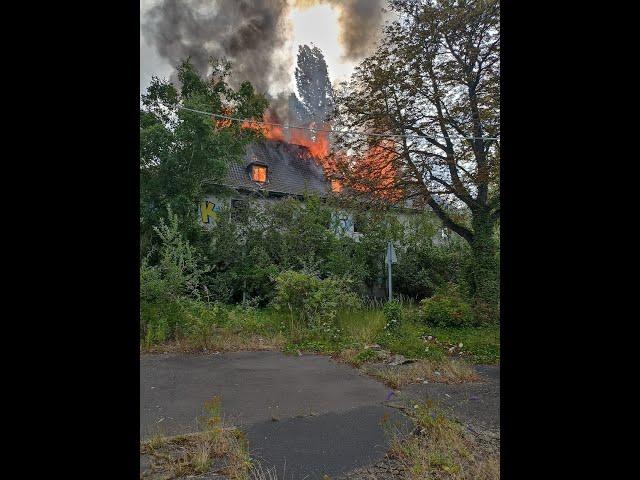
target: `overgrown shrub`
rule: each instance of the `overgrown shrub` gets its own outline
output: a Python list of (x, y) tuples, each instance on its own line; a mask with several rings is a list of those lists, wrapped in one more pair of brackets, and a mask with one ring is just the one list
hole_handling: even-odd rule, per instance
[(333, 323), (339, 309), (357, 308), (362, 305), (359, 297), (353, 292), (350, 280), (344, 277), (331, 277), (323, 279), (307, 273), (292, 271), (286, 271), (280, 273), (275, 279), (275, 297), (272, 304), (276, 309), (287, 312), (309, 326), (320, 326), (324, 323)]
[(499, 323), (499, 302), (497, 307), (481, 301), (478, 301), (473, 304), (474, 317), (476, 325), (486, 325), (490, 324)]
[(140, 311), (141, 338), (147, 347), (173, 339), (185, 333), (187, 322), (186, 313), (182, 303), (178, 300), (163, 300), (152, 302), (141, 302)]
[(200, 300), (207, 296), (207, 290), (202, 283), (202, 279), (209, 269), (201, 267), (200, 257), (190, 244), (181, 235), (177, 216), (168, 208), (168, 222), (161, 220), (155, 231), (160, 240), (158, 265), (150, 265), (147, 257), (142, 260), (140, 268), (140, 318), (141, 336), (147, 346), (173, 339), (179, 334), (186, 334), (189, 329), (189, 311), (194, 305), (187, 300)]
[(409, 358), (428, 358), (437, 359), (442, 357), (442, 350), (429, 345), (423, 341), (424, 327), (407, 321), (402, 321), (395, 332), (384, 331), (380, 333), (377, 342), (386, 349), (392, 352), (403, 355)]
[(215, 327), (226, 325), (229, 317), (225, 307), (217, 303), (209, 304), (199, 301), (187, 300), (183, 302), (183, 308), (185, 312), (186, 328), (186, 335), (191, 340), (195, 347), (202, 348), (209, 348), (214, 334)]
[(402, 320), (402, 306), (400, 302), (396, 300), (393, 300), (386, 303), (383, 308), (383, 312), (385, 317), (386, 322), (385, 326), (385, 330), (390, 331), (396, 331), (400, 324)]
[(203, 277), (210, 269), (201, 266), (201, 259), (199, 254), (181, 234), (178, 217), (168, 208), (168, 223), (160, 218), (160, 224), (154, 229), (160, 240), (160, 260), (158, 265), (162, 278), (166, 284), (166, 291), (171, 298), (178, 298), (182, 296), (190, 296), (194, 298), (200, 298), (204, 292), (202, 281)]
[(458, 287), (452, 284), (448, 284), (447, 286), (439, 289), (431, 298), (425, 299), (421, 302), (421, 307), (422, 317), (425, 322), (430, 325), (442, 327), (463, 327), (472, 325), (474, 322), (474, 314), (472, 308), (465, 300), (459, 291)]
[(464, 240), (451, 232), (447, 238), (442, 237), (441, 223), (429, 215), (424, 214), (412, 217), (407, 227), (401, 243), (403, 247), (402, 253), (398, 255), (398, 262), (394, 267), (394, 288), (400, 293), (419, 299), (431, 297), (437, 289), (448, 283), (462, 284), (466, 290), (466, 279), (463, 274), (463, 268), (470, 262), (471, 256), (469, 247)]

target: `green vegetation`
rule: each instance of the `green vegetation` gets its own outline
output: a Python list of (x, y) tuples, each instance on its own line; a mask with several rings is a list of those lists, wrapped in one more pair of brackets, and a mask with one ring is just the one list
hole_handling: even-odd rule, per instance
[(390, 454), (401, 463), (406, 478), (412, 480), (441, 479), (495, 480), (500, 478), (500, 458), (497, 452), (475, 438), (459, 424), (437, 409), (432, 402), (427, 402), (407, 405), (405, 411), (412, 419), (416, 427), (413, 433), (407, 436), (391, 431), (392, 440)]
[(164, 437), (158, 434), (146, 441), (140, 443), (140, 454), (148, 456), (151, 461), (151, 469), (141, 473), (141, 478), (181, 478), (188, 476), (204, 474), (210, 471), (215, 461), (217, 465), (216, 471), (231, 480), (249, 480), (255, 467), (254, 463), (248, 453), (248, 443), (243, 433), (236, 428), (224, 425), (220, 412), (221, 401), (220, 397), (216, 396), (209, 401), (205, 403), (206, 416), (201, 419), (201, 431), (194, 433), (169, 437)]
[[(235, 124), (212, 123), (210, 119), (184, 110), (180, 106), (259, 119), (267, 103), (247, 82), (235, 90), (227, 84), (230, 65), (212, 60), (213, 74), (202, 79), (187, 60), (178, 70), (180, 88), (155, 78), (142, 99), (140, 115), (141, 139), (140, 162), (141, 188), (140, 342), (142, 350), (210, 350), (276, 349), (291, 352), (319, 352), (335, 355), (358, 366), (378, 360), (374, 347), (410, 358), (440, 362), (453, 355), (481, 362), (499, 362), (499, 334), (494, 303), (479, 303), (474, 270), (478, 258), (466, 240), (450, 231), (447, 241), (433, 242), (442, 223), (430, 212), (412, 214), (402, 223), (395, 212), (383, 209), (354, 209), (359, 239), (338, 234), (338, 212), (347, 206), (309, 196), (302, 201), (291, 198), (261, 205), (249, 199), (217, 213), (215, 228), (205, 229), (197, 224), (196, 206), (206, 192), (221, 196), (230, 193), (217, 185), (231, 162), (240, 159), (247, 144), (260, 135)], [(398, 262), (394, 267), (394, 284), (397, 301), (387, 303), (373, 297), (385, 283), (384, 251), (389, 240), (397, 243)]]
[(275, 296), (272, 303), (276, 309), (290, 314), (292, 322), (294, 318), (308, 326), (315, 328), (322, 328), (332, 324), (339, 309), (354, 309), (360, 306), (361, 302), (359, 297), (353, 292), (348, 278), (331, 277), (323, 279), (309, 273), (290, 271), (284, 271), (275, 277)]
[[(395, 192), (399, 197), (428, 204), (444, 225), (464, 239), (471, 252), (467, 282), (472, 306), (485, 322), (495, 321), (499, 313), (499, 244), (496, 232), (500, 217), (500, 148), (494, 137), (500, 136), (500, 2), (496, 0), (417, 2), (413, 0), (392, 0), (388, 7), (397, 14), (396, 20), (387, 23), (376, 49), (356, 67), (349, 81), (340, 84), (335, 97), (337, 119), (343, 125), (353, 125), (391, 134), (403, 132), (425, 132), (447, 138), (451, 135), (474, 136), (473, 141), (412, 142), (383, 140), (378, 144), (384, 151), (384, 165), (392, 165), (402, 173), (402, 185), (412, 185), (409, 189)], [(389, 193), (390, 188), (384, 177), (382, 168), (375, 169), (365, 160), (372, 149), (373, 139), (363, 136), (342, 135), (337, 137), (334, 148), (351, 153), (340, 170), (345, 186), (371, 204), (373, 194)], [(419, 279), (426, 261), (414, 262), (412, 279)], [(449, 208), (453, 204), (464, 205), (464, 208)]]
[(222, 124), (213, 124), (210, 118), (179, 107), (208, 111), (219, 114), (234, 113), (243, 118), (261, 119), (268, 102), (264, 97), (256, 93), (249, 82), (243, 82), (236, 90), (227, 83), (231, 72), (231, 64), (211, 58), (211, 76), (203, 79), (188, 59), (176, 69), (180, 88), (169, 81), (154, 77), (141, 100), (140, 117), (140, 213), (141, 253), (145, 256), (153, 251), (158, 242), (153, 230), (170, 206), (179, 218), (182, 231), (186, 239), (199, 248), (208, 242), (197, 222), (196, 209), (207, 190), (215, 187), (225, 175), (229, 164), (240, 160), (244, 154), (247, 144), (256, 139), (258, 134), (249, 129), (244, 129), (236, 123)]
[(427, 333), (447, 345), (463, 345), (463, 351), (468, 353), (474, 363), (487, 364), (494, 364), (499, 362), (500, 358), (500, 329), (499, 325), (488, 325), (490, 326), (463, 328), (439, 328), (435, 327), (427, 329)]
[(383, 313), (385, 317), (385, 330), (389, 332), (395, 332), (401, 324), (402, 318), (402, 307), (399, 301), (393, 300), (386, 303), (383, 308)]
[(425, 322), (430, 325), (444, 327), (448, 326), (463, 327), (470, 326), (474, 321), (473, 311), (470, 306), (464, 299), (456, 286), (451, 283), (441, 288), (430, 298), (421, 300), (421, 313)]
[[(469, 328), (467, 321), (461, 322), (455, 315), (462, 295), (456, 290), (443, 290), (417, 308), (408, 302), (393, 301), (381, 308), (372, 302), (366, 307), (356, 293), (354, 284), (347, 275), (322, 278), (316, 273), (284, 271), (270, 279), (274, 286), (272, 300), (267, 308), (260, 308), (247, 302), (242, 305), (228, 305), (212, 299), (206, 284), (206, 276), (210, 272), (200, 254), (181, 235), (177, 215), (171, 215), (168, 221), (161, 220), (156, 232), (160, 239), (156, 265), (150, 265), (146, 258), (140, 267), (141, 303), (141, 344), (144, 349), (153, 350), (167, 344), (179, 350), (209, 350), (228, 351), (246, 349), (282, 349), (287, 352), (316, 352), (339, 355), (348, 350), (354, 355), (347, 355), (352, 363), (361, 364), (374, 359), (374, 355), (365, 351), (369, 345), (376, 344), (393, 353), (416, 359), (442, 360), (446, 355), (459, 354), (470, 356), (473, 361), (492, 363), (499, 361), (499, 328), (495, 324)], [(439, 305), (435, 315), (430, 305)]]

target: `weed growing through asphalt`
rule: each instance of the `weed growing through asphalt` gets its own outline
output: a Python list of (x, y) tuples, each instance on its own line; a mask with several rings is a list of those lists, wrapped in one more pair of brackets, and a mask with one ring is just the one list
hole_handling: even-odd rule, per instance
[(407, 435), (394, 430), (391, 435), (390, 455), (400, 462), (408, 480), (441, 479), (470, 480), (496, 480), (500, 479), (499, 464), (499, 452), (482, 446), (458, 423), (450, 419), (428, 400), (424, 403), (409, 404), (406, 409), (415, 426), (414, 433)]
[(479, 381), (480, 378), (471, 365), (462, 360), (445, 358), (439, 361), (427, 360), (421, 360), (405, 365), (392, 366), (380, 365), (374, 365), (370, 366), (366, 365), (362, 368), (365, 373), (379, 379), (384, 383), (393, 389), (397, 389), (412, 383), (420, 383), (425, 381), (443, 383), (457, 383)]
[(248, 445), (244, 434), (233, 427), (224, 426), (221, 416), (221, 398), (216, 396), (204, 404), (206, 414), (201, 423), (203, 430), (197, 433), (167, 437), (154, 436), (149, 440), (141, 443), (140, 453), (151, 457), (151, 471), (142, 474), (141, 478), (158, 473), (169, 475), (175, 478), (206, 473), (212, 469), (215, 463), (217, 472), (225, 475), (231, 480), (249, 480), (252, 464), (248, 451)]

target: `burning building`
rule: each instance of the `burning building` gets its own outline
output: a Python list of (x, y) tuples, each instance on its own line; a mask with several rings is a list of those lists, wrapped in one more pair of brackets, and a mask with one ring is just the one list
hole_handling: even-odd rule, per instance
[[(315, 195), (325, 200), (332, 194), (341, 192), (341, 184), (327, 176), (321, 160), (309, 146), (292, 143), (276, 139), (267, 139), (250, 144), (247, 148), (242, 162), (230, 165), (223, 185), (233, 192), (227, 196), (210, 194), (202, 201), (200, 207), (200, 221), (204, 226), (212, 227), (219, 212), (225, 208), (233, 208), (237, 202), (252, 198), (260, 202), (272, 202), (284, 197), (291, 197), (302, 199), (307, 195)], [(357, 238), (352, 215), (346, 212), (335, 211), (343, 233)]]

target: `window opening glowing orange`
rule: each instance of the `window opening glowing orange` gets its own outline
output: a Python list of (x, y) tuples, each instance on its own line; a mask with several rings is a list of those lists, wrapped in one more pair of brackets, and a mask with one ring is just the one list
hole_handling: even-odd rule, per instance
[(267, 167), (254, 165), (252, 168), (252, 179), (253, 181), (262, 183), (266, 182), (267, 176)]

